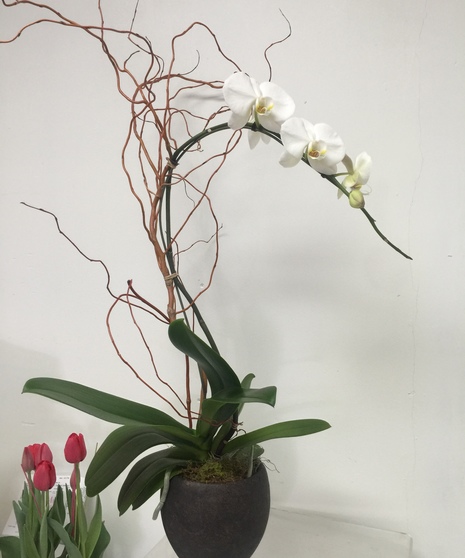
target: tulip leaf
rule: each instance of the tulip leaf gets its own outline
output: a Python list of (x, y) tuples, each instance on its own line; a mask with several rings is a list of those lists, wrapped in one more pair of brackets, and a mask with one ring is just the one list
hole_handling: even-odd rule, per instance
[(101, 558), (109, 544), (111, 539), (109, 533), (102, 521), (99, 537), (96, 545), (90, 557), (91, 558)]
[(47, 558), (48, 542), (48, 530), (47, 515), (48, 514), (44, 513), (40, 524), (39, 537), (39, 553), (42, 558)]
[(298, 420), (294, 420), (273, 424), (237, 437), (227, 443), (224, 453), (234, 452), (245, 447), (261, 443), (268, 440), (289, 437), (296, 437), (313, 434), (324, 430), (330, 428), (330, 425), (325, 421), (318, 419), (302, 419)]
[(184, 430), (171, 427), (141, 426), (122, 426), (109, 434), (93, 458), (86, 475), (86, 484), (88, 496), (94, 496), (99, 493), (116, 479), (127, 466), (142, 453), (152, 447), (163, 444), (173, 444), (182, 449), (188, 459), (200, 459), (206, 456), (206, 451), (199, 448), (200, 440), (193, 435), (187, 436)]
[(41, 395), (68, 405), (103, 420), (114, 423), (128, 425), (135, 424), (176, 426), (190, 432), (192, 430), (167, 414), (154, 408), (141, 404), (66, 380), (51, 378), (33, 378), (27, 381), (23, 389), (23, 393), (32, 393)]
[(35, 542), (30, 530), (26, 524), (20, 532), (21, 537), (23, 538), (24, 546), (25, 551), (27, 558), (41, 558), (39, 553), (37, 550)]
[[(96, 496), (96, 502), (95, 511), (90, 523), (88, 531), (88, 534), (85, 546), (86, 550), (86, 556), (90, 557), (97, 554), (100, 556), (105, 548), (99, 550), (98, 545), (103, 533), (102, 532), (104, 525), (102, 521), (102, 508), (101, 501), (99, 496)], [(109, 535), (108, 534), (108, 539), (107, 546), (110, 541)]]
[(212, 393), (215, 394), (222, 389), (240, 387), (240, 382), (237, 376), (230, 366), (220, 355), (201, 339), (186, 325), (182, 319), (174, 320), (169, 326), (168, 334), (171, 341), (174, 346), (188, 356), (197, 362), (199, 366), (206, 374)]
[(68, 533), (64, 527), (60, 523), (53, 519), (49, 517), (48, 522), (52, 528), (57, 534), (64, 545), (68, 554), (69, 558), (82, 558), (82, 555), (79, 550), (72, 541)]
[(0, 551), (2, 558), (21, 558), (20, 543), (19, 537), (15, 536), (0, 536)]

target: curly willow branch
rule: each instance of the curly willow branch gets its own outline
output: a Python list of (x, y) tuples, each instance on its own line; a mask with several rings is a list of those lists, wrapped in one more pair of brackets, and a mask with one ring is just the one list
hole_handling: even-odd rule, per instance
[[(97, 0), (99, 25), (84, 25), (67, 18), (54, 8), (29, 0), (18, 0), (11, 3), (1, 0), (4, 6), (28, 5), (47, 11), (53, 17), (39, 19), (24, 26), (10, 39), (0, 43), (14, 42), (26, 29), (45, 23), (80, 29), (99, 43), (114, 72), (117, 91), (130, 105), (131, 116), (121, 155), (122, 166), (131, 192), (139, 206), (145, 232), (154, 250), (155, 257), (165, 285), (167, 296), (167, 310), (163, 312), (134, 290), (130, 280), (126, 294), (117, 296), (110, 292), (110, 275), (103, 262), (89, 258), (62, 232), (55, 216), (49, 212), (38, 208), (34, 208), (54, 216), (59, 230), (85, 258), (91, 261), (97, 261), (105, 268), (107, 275), (107, 288), (114, 299), (107, 318), (109, 335), (118, 355), (141, 381), (166, 401), (164, 397), (145, 382), (121, 353), (112, 334), (109, 319), (118, 302), (124, 302), (128, 305), (132, 322), (138, 331), (157, 376), (157, 372), (150, 348), (134, 314), (134, 309), (139, 308), (165, 323), (172, 322), (181, 312), (189, 323), (186, 312), (190, 311), (213, 349), (219, 351), (212, 335), (197, 306), (198, 299), (211, 285), (219, 255), (218, 238), (220, 228), (208, 194), (211, 183), (241, 139), (242, 131), (231, 131), (227, 123), (217, 124), (218, 118), (230, 109), (221, 105), (220, 90), (224, 82), (213, 79), (197, 79), (196, 74), (204, 59), (198, 50), (194, 59), (187, 68), (179, 67), (178, 46), (194, 29), (206, 34), (222, 64), (226, 65), (230, 73), (241, 69), (222, 49), (216, 36), (208, 26), (200, 22), (195, 22), (171, 39), (169, 60), (165, 61), (153, 51), (149, 40), (133, 31), (138, 7), (137, 2), (128, 30), (116, 29), (106, 25), (100, 0)], [(200, 206), (206, 206), (213, 221), (215, 250), (207, 286), (195, 295), (189, 293), (179, 274), (179, 255), (194, 248), (196, 243), (189, 242), (186, 249), (180, 246), (180, 236)], [(187, 195), (193, 206), (174, 231), (172, 219), (172, 189), (183, 184)], [(107, 40), (109, 36), (124, 37), (132, 50), (121, 64), (110, 50)], [(214, 154), (202, 156), (202, 142), (221, 132), (230, 132), (222, 147), (213, 144)], [(406, 258), (412, 259), (383, 235), (369, 212), (363, 208), (362, 212), (378, 236), (392, 248)], [(193, 415), (191, 409), (189, 366), (186, 362), (186, 402), (182, 408), (191, 424)], [(280, 135), (255, 124), (246, 124), (245, 129), (264, 134), (282, 144)], [(265, 48), (264, 57), (272, 76), (268, 53), (270, 48), (286, 40), (291, 34), (290, 23), (281, 11), (289, 27), (288, 35)], [(183, 95), (203, 95), (203, 103), (195, 103), (191, 109), (183, 103)], [(320, 175), (347, 196), (350, 195), (335, 176)], [(179, 171), (182, 160), (188, 155), (200, 159), (183, 172)], [(199, 169), (205, 170), (201, 188), (196, 186), (194, 176)], [(201, 375), (201, 400), (206, 394), (206, 385)], [(141, 56), (148, 60), (141, 71), (138, 62)], [(179, 146), (176, 137), (189, 137)], [(139, 179), (135, 178), (131, 164), (135, 164)], [(201, 71), (210, 71), (211, 64), (207, 64)], [(129, 153), (135, 153), (135, 162), (131, 162)], [(232, 423), (236, 425), (237, 417), (232, 417)], [(186, 189), (193, 193), (190, 199)], [(131, 151), (134, 142), (136, 149)], [(215, 104), (210, 106), (211, 98)]]

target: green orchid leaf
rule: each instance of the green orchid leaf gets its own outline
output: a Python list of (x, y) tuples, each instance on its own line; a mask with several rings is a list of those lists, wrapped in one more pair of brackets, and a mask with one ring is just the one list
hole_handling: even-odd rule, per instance
[(230, 366), (222, 357), (200, 338), (186, 325), (181, 318), (172, 322), (169, 326), (168, 331), (169, 337), (173, 345), (182, 352), (197, 362), (206, 375), (213, 395), (222, 389), (240, 387), (240, 382), (237, 376)]
[(245, 389), (241, 387), (237, 388), (228, 388), (216, 393), (211, 399), (227, 403), (243, 404), (248, 403), (264, 403), (274, 407), (276, 400), (276, 396), (277, 388), (274, 386), (267, 386), (269, 387), (254, 389), (251, 388)]
[(19, 537), (13, 536), (0, 536), (0, 551), (2, 558), (21, 558), (20, 543)]
[(261, 443), (268, 440), (289, 437), (298, 437), (313, 434), (324, 430), (330, 428), (330, 425), (325, 421), (318, 419), (302, 419), (298, 420), (294, 420), (278, 423), (256, 430), (235, 438), (228, 442), (223, 453), (227, 453), (234, 452), (245, 447)]
[(128, 465), (142, 453), (152, 447), (163, 444), (172, 444), (183, 450), (186, 456), (191, 459), (202, 458), (207, 452), (199, 447), (201, 441), (192, 434), (188, 434), (182, 429), (177, 429), (173, 427), (151, 426), (122, 426), (109, 434), (93, 458), (88, 469), (85, 480), (88, 496), (95, 496), (115, 480)]
[(118, 497), (118, 508), (121, 515), (126, 512), (131, 505), (135, 509), (147, 501), (164, 484), (160, 481), (164, 476), (166, 471), (172, 469), (186, 466), (192, 460), (184, 457), (183, 452), (175, 448), (168, 448), (145, 457), (136, 463), (132, 468), (123, 484)]
[[(249, 373), (249, 374), (245, 376), (241, 382), (241, 387), (244, 389), (250, 389), (251, 387), (252, 382), (255, 377), (255, 375), (251, 373)], [(241, 403), (243, 404), (240, 404), (237, 411), (238, 415), (239, 416), (243, 409), (245, 403)]]
[(217, 431), (225, 422), (229, 420), (236, 411), (239, 405), (229, 403), (211, 398), (208, 398), (203, 401), (202, 406), (201, 414), (197, 422), (196, 429), (196, 433), (199, 438), (210, 441)]
[[(204, 400), (200, 417), (197, 423), (196, 434), (202, 438), (211, 439), (222, 424), (230, 419), (235, 412), (246, 403), (265, 403), (274, 406), (276, 399), (276, 387), (272, 386), (259, 389), (255, 389), (238, 387), (223, 389), (210, 398)], [(252, 380), (253, 374), (252, 378), (248, 378), (246, 383)]]
[(151, 407), (138, 403), (69, 381), (52, 378), (34, 378), (27, 381), (23, 389), (23, 393), (32, 393), (41, 395), (60, 402), (103, 420), (114, 423), (128, 425), (135, 424), (175, 426), (191, 432), (191, 430), (166, 413)]

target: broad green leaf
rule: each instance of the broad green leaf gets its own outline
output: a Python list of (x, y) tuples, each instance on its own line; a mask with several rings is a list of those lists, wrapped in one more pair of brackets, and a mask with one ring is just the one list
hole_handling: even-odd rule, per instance
[[(16, 501), (13, 501), (13, 508), (19, 531), (20, 530), (25, 526), (26, 520), (26, 513)], [(20, 503), (24, 505), (23, 501)]]
[(39, 553), (42, 558), (47, 558), (48, 554), (47, 549), (48, 551), (48, 532), (47, 513), (44, 513), (41, 521), (39, 535)]
[(77, 481), (76, 502), (76, 529), (75, 540), (79, 541), (79, 549), (84, 549), (86, 544), (88, 531), (87, 524), (87, 519), (85, 513), (84, 505), (81, 491), (79, 487), (79, 483)]
[(318, 419), (301, 419), (278, 423), (256, 430), (235, 438), (228, 442), (223, 453), (230, 453), (251, 445), (259, 444), (268, 440), (289, 437), (298, 437), (313, 434), (324, 430), (330, 428), (330, 425), (325, 421)]
[(23, 389), (23, 393), (32, 393), (41, 395), (68, 405), (96, 417), (109, 422), (128, 425), (135, 424), (175, 426), (190, 431), (188, 427), (180, 423), (175, 419), (163, 412), (154, 408), (116, 396), (76, 383), (64, 380), (52, 378), (33, 378), (27, 381)]
[(227, 403), (243, 404), (248, 403), (264, 403), (274, 407), (276, 400), (276, 392), (277, 390), (275, 386), (267, 386), (269, 387), (255, 389), (251, 388), (245, 389), (241, 387), (235, 388), (228, 388), (216, 393), (211, 399)]
[(62, 486), (58, 483), (56, 494), (53, 505), (50, 512), (50, 517), (57, 520), (63, 525), (66, 517), (66, 512), (64, 502), (64, 498)]
[(99, 538), (93, 552), (90, 556), (90, 558), (101, 558), (103, 555), (111, 540), (110, 535), (104, 524), (102, 522)]
[[(241, 382), (241, 386), (243, 389), (247, 389), (251, 388), (251, 386), (252, 382), (255, 377), (255, 375), (251, 373), (249, 373), (249, 374), (245, 376)], [(238, 415), (239, 416), (243, 409), (244, 403), (243, 403), (241, 404), (240, 404), (237, 411)]]
[(101, 497), (97, 496), (96, 501), (95, 511), (93, 516), (89, 525), (88, 534), (85, 546), (86, 550), (86, 555), (90, 557), (95, 548), (99, 539), (102, 526), (102, 508), (100, 498)]
[(82, 555), (76, 546), (71, 539), (68, 533), (62, 525), (55, 520), (51, 518), (48, 519), (49, 524), (52, 528), (57, 534), (64, 545), (68, 553), (69, 558), (82, 558)]
[(174, 346), (197, 362), (206, 375), (213, 394), (225, 388), (229, 388), (240, 387), (240, 382), (236, 374), (225, 360), (207, 344), (195, 334), (191, 330), (181, 318), (172, 322), (169, 326), (168, 333), (170, 339)]
[(211, 398), (208, 398), (203, 401), (202, 406), (201, 414), (197, 422), (196, 429), (196, 435), (205, 440), (210, 440), (225, 421), (228, 421), (236, 411), (239, 405), (225, 402)]
[(2, 558), (21, 558), (20, 544), (19, 537), (13, 536), (0, 536), (0, 551)]
[(197, 423), (196, 432), (199, 437), (203, 437), (209, 439), (214, 436), (219, 427), (233, 415), (240, 407), (246, 403), (265, 403), (274, 406), (276, 399), (276, 387), (269, 386), (264, 388), (256, 389), (237, 387), (223, 389), (203, 402), (201, 415)]
[(175, 448), (168, 448), (147, 456), (143, 458), (133, 466), (128, 475), (121, 488), (118, 500), (118, 508), (121, 515), (132, 505), (134, 509), (141, 505), (159, 489), (159, 478), (160, 474), (164, 475), (166, 471), (175, 467), (186, 466), (190, 459), (185, 459), (181, 452)]
[(21, 534), (24, 544), (25, 551), (27, 558), (41, 558), (35, 544), (34, 539), (32, 535), (30, 530), (26, 524), (22, 530)]
[(201, 441), (189, 432), (172, 427), (144, 426), (122, 426), (109, 434), (90, 463), (86, 476), (86, 484), (88, 496), (95, 496), (115, 480), (128, 465), (142, 453), (152, 447), (163, 444), (173, 444), (177, 447), (182, 448), (188, 459), (200, 458), (205, 455), (205, 451), (199, 448)]

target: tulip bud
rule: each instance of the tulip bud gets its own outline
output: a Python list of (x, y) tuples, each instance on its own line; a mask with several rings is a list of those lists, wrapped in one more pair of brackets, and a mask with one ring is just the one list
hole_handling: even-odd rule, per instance
[(359, 189), (355, 189), (350, 192), (349, 197), (349, 202), (352, 208), (362, 208), (365, 206), (365, 202), (364, 197), (362, 193)]
[(35, 471), (33, 481), (34, 485), (38, 490), (45, 491), (49, 490), (55, 485), (56, 481), (56, 474), (55, 467), (52, 462), (44, 460), (40, 462)]
[(35, 468), (34, 458), (33, 454), (30, 449), (30, 446), (28, 446), (24, 448), (22, 457), (21, 466), (25, 474), (26, 473), (33, 471)]
[(84, 460), (87, 454), (86, 446), (83, 435), (81, 434), (72, 433), (68, 438), (64, 449), (65, 459), (70, 463), (78, 463)]
[(53, 456), (49, 446), (45, 443), (42, 444), (37, 444), (29, 445), (28, 448), (32, 455), (34, 460), (34, 468), (38, 468), (37, 467), (41, 461), (46, 461), (53, 462)]

